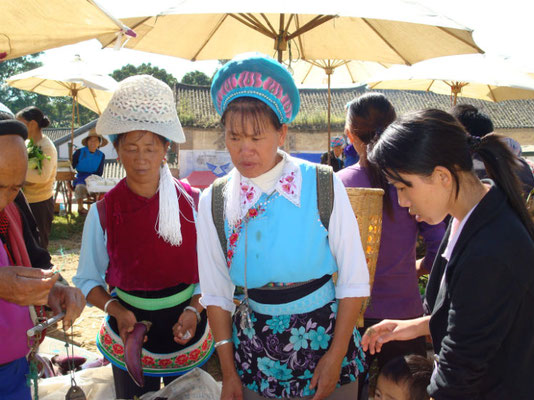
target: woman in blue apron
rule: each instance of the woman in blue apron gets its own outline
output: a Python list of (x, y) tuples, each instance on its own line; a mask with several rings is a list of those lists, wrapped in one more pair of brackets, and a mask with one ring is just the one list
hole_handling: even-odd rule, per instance
[[(231, 61), (218, 71), (211, 88), (212, 101), (222, 120), (227, 147), (235, 167), (228, 176), (216, 182), (201, 196), (197, 226), (199, 237), (199, 270), (203, 305), (207, 307), (223, 374), (222, 399), (301, 398), (357, 399), (357, 376), (364, 367), (359, 332), (354, 328), (364, 300), (369, 294), (369, 277), (356, 220), (344, 187), (329, 167), (314, 164), (294, 158), (279, 149), (284, 143), (289, 123), (297, 116), (300, 101), (298, 91), (289, 72), (272, 58), (250, 54)], [(235, 285), (244, 288), (244, 299), (236, 310), (233, 299)], [(331, 277), (335, 272), (338, 278), (335, 285)]]
[(93, 128), (89, 133), (82, 141), (83, 147), (75, 151), (73, 155), (72, 162), (73, 168), (77, 170), (76, 178), (73, 182), (75, 197), (78, 207), (78, 213), (82, 215), (87, 214), (87, 209), (84, 208), (83, 203), (84, 199), (88, 197), (88, 193), (85, 180), (91, 175), (102, 176), (104, 167), (105, 155), (99, 148), (108, 145), (108, 140), (97, 134), (96, 129)]

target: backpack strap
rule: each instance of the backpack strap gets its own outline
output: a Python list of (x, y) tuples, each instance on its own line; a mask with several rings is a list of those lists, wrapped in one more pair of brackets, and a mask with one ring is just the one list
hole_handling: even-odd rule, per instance
[(320, 219), (324, 227), (328, 230), (330, 217), (332, 213), (334, 201), (333, 176), (333, 170), (331, 166), (318, 164), (316, 166), (317, 192), (317, 207), (320, 217)]
[(106, 213), (105, 198), (101, 198), (103, 199), (97, 201), (96, 204), (99, 216), (100, 223), (103, 231), (105, 232), (106, 230)]
[(227, 247), (227, 242), (225, 230), (224, 225), (224, 203), (223, 190), (225, 186), (228, 181), (228, 176), (224, 176), (215, 180), (212, 185), (212, 200), (211, 204), (212, 212), (212, 218), (218, 235), (222, 250), (226, 255)]

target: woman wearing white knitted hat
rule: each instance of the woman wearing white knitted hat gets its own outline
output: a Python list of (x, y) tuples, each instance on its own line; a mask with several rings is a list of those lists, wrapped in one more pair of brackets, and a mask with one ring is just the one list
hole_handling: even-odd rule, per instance
[[(203, 364), (212, 353), (213, 342), (199, 298), (196, 250), (196, 233), (194, 221), (192, 191), (189, 186), (173, 178), (165, 161), (165, 155), (171, 140), (180, 143), (185, 139), (177, 114), (172, 92), (166, 84), (148, 75), (129, 77), (121, 82), (96, 126), (97, 133), (109, 136), (126, 171), (126, 177), (90, 210), (85, 224), (78, 271), (73, 281), (84, 293), (88, 302), (102, 309), (108, 314), (97, 338), (98, 348), (112, 364), (117, 398), (128, 398), (159, 389), (161, 377), (168, 383), (175, 377)], [(143, 320), (152, 322), (142, 353), (142, 363), (145, 385), (141, 388), (126, 372), (124, 343), (136, 323)]]

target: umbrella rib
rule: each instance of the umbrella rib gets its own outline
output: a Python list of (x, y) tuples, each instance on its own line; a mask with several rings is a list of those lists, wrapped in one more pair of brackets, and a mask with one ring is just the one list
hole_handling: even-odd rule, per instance
[(255, 24), (251, 23), (243, 18), (243, 14), (235, 15), (237, 14), (230, 13), (228, 15), (234, 18), (243, 24), (267, 36), (274, 39), (276, 38), (276, 35), (274, 35), (268, 30), (264, 28), (266, 27), (260, 26), (256, 26)]
[(269, 28), (273, 34), (274, 35), (276, 35), (276, 32), (274, 28), (264, 13), (260, 13), (260, 14)]
[(344, 64), (350, 77), (352, 81), (352, 83), (355, 83), (356, 82), (353, 75), (351, 70), (350, 69), (348, 65), (348, 62)]
[(43, 78), (42, 80), (30, 89), (27, 91), (29, 91), (33, 92), (37, 87), (47, 80), (48, 79)]
[(470, 43), (464, 39), (456, 35), (448, 30), (447, 28), (441, 27), (438, 26), (438, 28), (447, 34), (451, 36), (465, 44), (470, 47), (474, 49), (478, 52), (482, 54), (486, 53), (485, 52), (477, 46)]
[[(306, 57), (305, 53), (304, 55), (304, 50), (301, 36), (299, 36), (297, 37), (298, 43), (299, 48), (300, 46), (300, 51), (301, 57), (305, 59)], [(295, 24), (297, 28), (297, 30), (300, 29), (299, 18), (299, 17), (297, 14), (295, 17)]]
[(295, 37), (299, 36), (308, 31), (332, 19), (338, 17), (335, 15), (318, 15), (310, 21), (304, 25), (288, 36), (287, 40), (291, 40)]
[(296, 14), (291, 14), (285, 27), (284, 30), (286, 32), (288, 31), (290, 24), (292, 20), (295, 15)]
[(334, 69), (347, 64), (351, 61), (349, 60), (332, 60), (332, 64), (331, 67), (334, 68)]
[(212, 38), (217, 31), (225, 20), (227, 18), (228, 14), (224, 14), (220, 20), (218, 22), (214, 28), (210, 33), (204, 42), (193, 56), (190, 61), (195, 61), (198, 56), (200, 53)]
[(244, 19), (245, 18), (251, 23), (258, 27), (260, 27), (267, 30), (266, 28), (256, 16), (252, 13), (244, 13), (240, 15), (242, 15)]
[(496, 96), (495, 96), (492, 88), (491, 85), (488, 85), (488, 87), (490, 91), (490, 93), (489, 93), (491, 97), (494, 102), (497, 102)]
[(314, 60), (308, 60), (306, 59), (305, 61), (313, 65), (318, 67), (319, 68), (323, 69), (327, 68), (327, 66), (322, 64), (318, 61)]
[(427, 92), (431, 90), (430, 89), (434, 83), (436, 81), (432, 79), (430, 83), (426, 89)]
[(379, 36), (382, 41), (394, 52), (408, 65), (412, 64), (407, 60), (390, 44), (388, 40), (386, 40), (384, 36), (379, 33), (377, 29), (373, 27), (371, 23), (366, 18), (362, 18), (362, 21), (369, 26), (369, 28), (373, 30), (377, 36)]
[(89, 88), (90, 92), (91, 92), (92, 98), (95, 104), (97, 111), (98, 114), (101, 115), (101, 111), (97, 101), (96, 100), (96, 95), (93, 89), (91, 88)]
[(301, 81), (301, 83), (302, 85), (307, 78), (311, 71), (313, 67), (313, 64), (310, 63), (310, 66), (308, 70), (305, 75)]

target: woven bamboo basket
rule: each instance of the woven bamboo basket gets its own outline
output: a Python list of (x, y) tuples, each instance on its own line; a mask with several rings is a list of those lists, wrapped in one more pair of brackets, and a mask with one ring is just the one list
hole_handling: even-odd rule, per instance
[[(384, 192), (382, 189), (366, 188), (346, 188), (352, 208), (356, 217), (358, 223), (362, 245), (365, 255), (369, 272), (370, 284), (371, 289), (374, 282), (374, 278), (379, 250), (382, 227), (382, 218), (383, 198)], [(370, 301), (370, 297), (363, 305), (358, 322), (358, 327), (363, 327), (363, 315)]]

